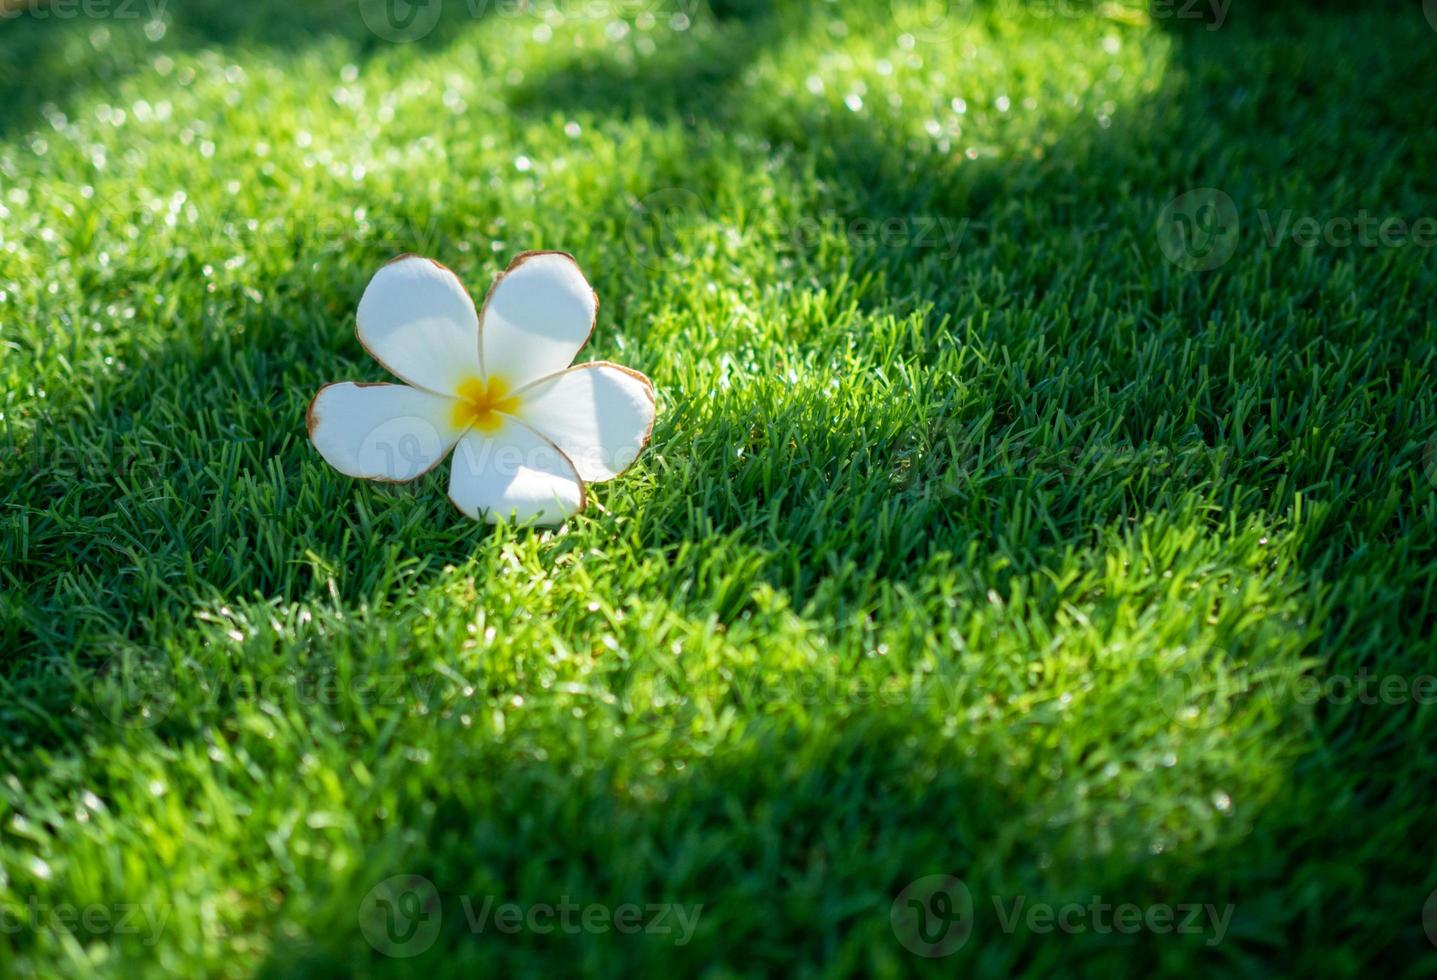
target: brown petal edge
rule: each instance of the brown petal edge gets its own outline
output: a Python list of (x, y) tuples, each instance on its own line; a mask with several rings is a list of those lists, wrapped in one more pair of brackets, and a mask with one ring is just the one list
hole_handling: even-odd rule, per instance
[[(401, 253), (385, 263), (380, 270), (404, 261), (414, 259), (426, 261), (453, 278), (460, 289), (469, 299), (472, 307), (474, 299), (459, 276), (450, 268), (437, 260), (412, 253)], [(356, 311), (355, 336), (362, 349), (377, 363), (387, 371), (406, 385), (435, 394), (445, 394), (410, 381), (397, 372), (366, 344), (361, 333)], [(479, 322), (480, 342), (480, 366), (483, 367), (482, 340), (482, 317), (476, 309), (476, 318)]]
[(560, 256), (570, 261), (588, 286), (594, 300), (594, 311), (588, 331), (584, 339), (575, 351), (575, 357), (584, 348), (592, 337), (596, 324), (600, 301), (597, 293), (589, 282), (581, 267), (572, 254), (559, 250), (529, 250), (517, 254), (506, 269), (496, 275), (490, 286), (483, 303), (479, 310), (479, 325), (480, 365), (487, 371), (487, 366), (484, 362), (484, 327), (488, 308), (493, 295), (504, 278), (515, 271), (526, 262), (534, 258), (549, 255)]

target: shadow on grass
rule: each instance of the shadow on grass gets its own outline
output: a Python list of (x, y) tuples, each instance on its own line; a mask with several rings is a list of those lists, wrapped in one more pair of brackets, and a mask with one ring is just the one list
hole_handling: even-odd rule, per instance
[[(914, 728), (912, 716), (932, 709), (897, 703), (803, 705), (786, 696), (720, 756), (697, 759), (683, 771), (657, 774), (636, 770), (620, 746), (589, 745), (559, 759), (519, 744), (458, 744), (444, 767), (457, 777), (392, 816), (422, 847), (385, 833), (363, 868), (329, 881), (323, 907), (303, 940), (278, 945), (263, 976), (413, 975), (468, 976), (497, 969), (507, 975), (539, 973), (558, 956), (579, 973), (699, 973), (717, 966), (736, 972), (764, 971), (791, 962), (824, 963), (841, 975), (908, 974), (917, 964), (896, 940), (889, 917), (894, 895), (914, 880), (933, 874), (960, 874), (973, 898), (973, 941), (932, 966), (986, 976), (1059, 965), (1052, 944), (1021, 926), (1005, 940), (996, 908), (1022, 898), (1040, 900), (1060, 838), (1086, 828), (1039, 831), (1025, 807), (1024, 773), (941, 725), (941, 713), (931, 713), (933, 728)], [(508, 902), (527, 909), (569, 901), (612, 911), (624, 903), (678, 905), (697, 926), (681, 938), (675, 914), (664, 931), (634, 937), (603, 926), (542, 931), (496, 927), (493, 908)], [(1227, 957), (1195, 937), (1088, 935), (1067, 935), (1062, 962), (1133, 973), (1158, 968), (1179, 947), (1204, 962), (1221, 965)], [(1215, 893), (1187, 861), (1170, 861), (1159, 885), (1141, 862), (1096, 856), (1064, 871), (1102, 895), (1124, 895), (1139, 903)], [(405, 945), (414, 911), (367, 905), (366, 893), (390, 876), (418, 876), (438, 898), (424, 912), (438, 928)], [(1132, 812), (1113, 831), (1118, 836), (1147, 833), (1142, 816)], [(1031, 842), (1001, 865), (997, 845), (1017, 838)], [(374, 950), (387, 938), (405, 959), (390, 959)], [(804, 731), (821, 714), (829, 724)]]
[(348, 46), (359, 62), (400, 45), (432, 50), (449, 44), (473, 22), (509, 9), (483, 0), (445, 1), (430, 0), (264, 0), (231, 3), (226, 0), (120, 0), (76, 3), (72, 0), (9, 0), (12, 9), (0, 19), (0, 60), (7, 66), (0, 76), (0, 137), (43, 123), (39, 109), (49, 103), (63, 110), (79, 92), (111, 92), (127, 77), (161, 56), (174, 58), (206, 50), (267, 49), (298, 54), (313, 46), (336, 44)]
[[(459, 40), (475, 23), (496, 18), (534, 15), (531, 5), (504, 0), (256, 0), (242, 3), (225, 0), (83, 0), (3, 0), (0, 4), (0, 60), (7, 68), (0, 76), (0, 138), (43, 122), (38, 110), (47, 103), (63, 109), (76, 93), (86, 90), (107, 92), (161, 55), (173, 58), (206, 50), (266, 49), (297, 54), (310, 47), (335, 44), (347, 46), (358, 63), (399, 47), (417, 51), (442, 50)], [(573, 7), (580, 12), (612, 10), (616, 16), (631, 16), (644, 10), (665, 13), (664, 4), (616, 0), (591, 0)], [(762, 19), (768, 4), (712, 0), (710, 8), (721, 20)], [(673, 10), (691, 9), (694, 3), (678, 0)]]

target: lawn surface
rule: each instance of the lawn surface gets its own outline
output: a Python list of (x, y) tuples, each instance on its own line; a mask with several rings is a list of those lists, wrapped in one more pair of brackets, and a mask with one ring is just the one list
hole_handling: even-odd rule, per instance
[[(162, 15), (0, 18), (0, 974), (22, 976), (909, 975), (959, 976), (1432, 974), (1422, 909), (1437, 881), (1437, 681), (1437, 425), (1434, 249), (1415, 240), (1345, 241), (1332, 219), (1437, 217), (1437, 35), (1418, 4), (1234, 5), (1218, 23), (1109, 4), (823, 3), (447, 4), (439, 24), (412, 44), (378, 37), (352, 2), (186, 0)], [(446, 466), (408, 486), (355, 483), (327, 467), (305, 438), (304, 406), (325, 381), (385, 379), (354, 339), (353, 311), (371, 273), (399, 251), (433, 255), (480, 295), (515, 253), (539, 247), (573, 252), (603, 301), (589, 351), (651, 375), (661, 408), (648, 453), (558, 534), (469, 523), (445, 499)], [(934, 873), (960, 877), (972, 900), (965, 942), (945, 958), (915, 956), (889, 921), (895, 895)], [(1224, 928), (1105, 930), (1093, 903), (1233, 908)], [(501, 930), (486, 905), (599, 907), (588, 927)], [(1223, 192), (1233, 209), (1197, 209), (1173, 261), (1167, 202), (1199, 187)], [(642, 908), (638, 935), (598, 922), (629, 902)], [(1027, 909), (1089, 909), (1050, 932)], [(1326, 229), (1304, 245), (1300, 217)]]

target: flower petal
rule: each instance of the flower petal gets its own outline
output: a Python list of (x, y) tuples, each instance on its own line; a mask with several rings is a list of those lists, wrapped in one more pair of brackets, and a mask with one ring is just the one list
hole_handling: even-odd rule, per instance
[(655, 400), (651, 382), (641, 373), (606, 362), (595, 362), (574, 367), (539, 381), (519, 393), (518, 417), (552, 442), (572, 461), (582, 481), (597, 482), (610, 479), (622, 472), (635, 460), (649, 439), (655, 416)]
[(394, 482), (410, 481), (431, 469), (448, 453), (464, 430), (452, 423), (453, 399), (404, 385), (343, 383), (327, 385), (311, 401), (307, 414), (308, 435), (327, 463), (348, 476)]
[(357, 337), (369, 353), (390, 371), (410, 384), (443, 394), (451, 393), (466, 379), (482, 375), (477, 347), (478, 321), (473, 300), (453, 272), (433, 260), (405, 255), (382, 268), (371, 280), (358, 306)]
[(516, 257), (507, 270), (497, 278), (486, 299), (481, 318), (480, 338), (484, 368), (490, 376), (499, 375), (513, 388), (567, 368), (592, 331), (597, 310), (597, 298), (572, 256), (558, 252), (525, 252)]
[(554, 526), (584, 507), (586, 493), (572, 464), (553, 444), (516, 419), (501, 415), (502, 427), (489, 435), (476, 428), (470, 429), (459, 442), (453, 460), (449, 492), (450, 498), (465, 515), (492, 523), (533, 521)]

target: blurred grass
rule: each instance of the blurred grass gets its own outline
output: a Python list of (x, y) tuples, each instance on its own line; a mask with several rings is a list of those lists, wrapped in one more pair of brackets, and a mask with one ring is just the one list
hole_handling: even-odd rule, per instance
[[(1420, 976), (1437, 964), (1421, 918), (1434, 878), (1430, 704), (1297, 697), (1303, 681), (1434, 674), (1433, 302), (1431, 249), (1268, 244), (1258, 214), (1428, 216), (1434, 192), (1433, 32), (1415, 5), (1246, 5), (1214, 24), (1107, 5), (765, 4), (484, 7), (448, 3), (436, 28), (410, 45), (384, 41), (351, 3), (187, 3), (150, 18), (15, 18), (0, 29), (0, 429), (0, 885), (7, 908), (135, 904), (165, 919), (157, 937), (115, 929), (0, 929), (0, 969), (15, 975), (751, 974), (1343, 974), (1379, 965)], [(454, 266), (475, 292), (525, 248), (575, 253), (603, 299), (591, 353), (643, 369), (659, 385), (661, 412), (650, 452), (562, 534), (538, 535), (469, 525), (444, 500), (444, 470), (409, 487), (358, 485), (328, 470), (303, 438), (303, 406), (323, 381), (382, 377), (352, 338), (352, 310), (373, 269), (397, 251), (421, 251)], [(702, 904), (692, 942), (657, 936), (470, 933), (460, 902)], [(994, 904), (1090, 902), (1234, 904), (1226, 935), (1003, 932)], [(889, 904), (906, 883), (934, 872), (960, 875), (976, 898), (974, 937), (953, 957), (926, 962), (903, 949), (889, 926)], [(1195, 186), (1223, 189), (1243, 217), (1236, 254), (1217, 271), (1189, 274), (1163, 257), (1154, 227), (1164, 203)], [(395, 873), (427, 877), (444, 901), (436, 945), (415, 960), (385, 959), (366, 944), (357, 914), (368, 890)]]

